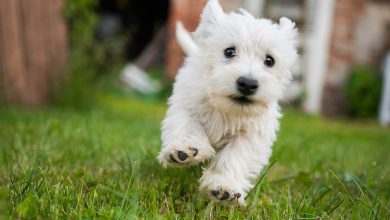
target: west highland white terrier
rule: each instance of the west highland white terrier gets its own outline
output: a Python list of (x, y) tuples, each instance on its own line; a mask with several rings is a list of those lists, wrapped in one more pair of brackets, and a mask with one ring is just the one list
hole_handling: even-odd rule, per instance
[(200, 190), (213, 199), (223, 202), (230, 202), (238, 200), (239, 204), (245, 204), (245, 198), (247, 194), (253, 187), (253, 182), (268, 163), (279, 126), (278, 120), (281, 116), (278, 100), (282, 98), (283, 93), (291, 78), (290, 70), (297, 57), (296, 43), (297, 31), (293, 22), (286, 18), (281, 18), (278, 24), (266, 19), (257, 19), (241, 8), (238, 13), (224, 13), (217, 0), (210, 0), (205, 7), (201, 15), (201, 21), (195, 32), (191, 35), (179, 24), (177, 28), (178, 41), (187, 55), (183, 66), (179, 69), (174, 86), (173, 94), (169, 99), (169, 108), (165, 118), (162, 123), (162, 148), (158, 158), (164, 167), (169, 166), (182, 166), (196, 164), (200, 162), (209, 161), (200, 180)]

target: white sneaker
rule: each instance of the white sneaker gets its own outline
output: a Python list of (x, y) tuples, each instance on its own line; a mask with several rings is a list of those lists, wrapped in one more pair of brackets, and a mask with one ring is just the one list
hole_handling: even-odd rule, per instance
[(142, 69), (131, 63), (128, 63), (123, 69), (120, 75), (120, 79), (125, 85), (134, 89), (144, 94), (153, 93), (157, 92), (161, 89), (161, 85), (156, 81), (150, 78), (147, 72)]

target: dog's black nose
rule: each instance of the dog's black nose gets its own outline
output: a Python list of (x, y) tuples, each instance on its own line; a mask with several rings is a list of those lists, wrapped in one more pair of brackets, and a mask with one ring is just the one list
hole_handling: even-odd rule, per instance
[(256, 91), (258, 88), (258, 84), (257, 80), (251, 79), (252, 78), (243, 77), (239, 77), (236, 82), (237, 86), (237, 89), (242, 95), (246, 96), (253, 95)]

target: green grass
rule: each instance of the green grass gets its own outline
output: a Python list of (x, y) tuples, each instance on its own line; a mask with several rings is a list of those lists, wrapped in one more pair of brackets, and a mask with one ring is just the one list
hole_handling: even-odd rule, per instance
[(197, 180), (201, 175), (200, 166), (187, 169), (162, 169), (155, 158), (160, 147), (159, 126), (167, 107), (162, 103), (128, 100), (115, 96), (106, 95), (100, 98), (100, 105), (91, 110), (85, 111), (54, 109), (27, 111), (15, 109), (0, 109), (0, 218), (77, 219), (81, 218), (128, 219), (234, 219), (242, 218), (261, 219), (390, 219), (390, 130), (380, 128), (372, 121), (357, 122), (343, 121), (331, 121), (316, 117), (305, 116), (293, 110), (286, 110), (272, 159), (277, 161), (269, 170), (265, 177), (249, 195), (246, 207), (232, 206), (221, 206), (211, 202), (197, 192)]

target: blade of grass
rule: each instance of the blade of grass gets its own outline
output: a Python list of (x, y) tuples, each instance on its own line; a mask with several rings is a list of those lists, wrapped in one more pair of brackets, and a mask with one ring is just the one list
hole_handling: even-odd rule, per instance
[(357, 207), (357, 206), (349, 191), (345, 185), (337, 175), (330, 169), (329, 171), (336, 179), (340, 184), (344, 190), (347, 194), (353, 206), (353, 207), (358, 215), (359, 215), (360, 218), (361, 216), (359, 210)]
[(245, 198), (246, 200), (251, 194), (258, 186), (263, 180), (265, 176), (266, 176), (268, 172), (276, 162), (276, 160), (275, 160), (270, 163), (270, 164), (265, 170), (259, 180), (256, 184), (249, 192)]
[(352, 175), (352, 179), (355, 184), (358, 188), (360, 192), (361, 193), (363, 198), (365, 198), (365, 200), (369, 203), (364, 205), (368, 206), (374, 213), (376, 217), (377, 214), (375, 212), (375, 210), (369, 198), (363, 191), (359, 183), (358, 184), (358, 180), (356, 176), (354, 175)]

